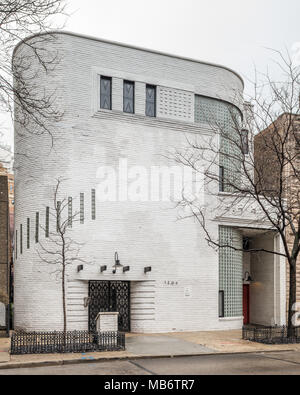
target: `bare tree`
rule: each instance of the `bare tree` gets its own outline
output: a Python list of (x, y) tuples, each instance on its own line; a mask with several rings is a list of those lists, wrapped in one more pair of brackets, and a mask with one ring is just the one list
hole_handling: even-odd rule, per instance
[(46, 240), (42, 241), (39, 241), (39, 246), (38, 253), (41, 261), (53, 267), (50, 274), (54, 275), (61, 284), (63, 313), (63, 328), (65, 334), (67, 330), (66, 290), (66, 283), (68, 266), (78, 262), (85, 263), (85, 261), (79, 256), (80, 250), (83, 245), (71, 237), (71, 229), (74, 223), (78, 222), (79, 212), (72, 213), (70, 209), (70, 202), (69, 198), (58, 198), (61, 194), (61, 186), (64, 180), (60, 178), (58, 178), (53, 193), (53, 205), (52, 209), (49, 209), (49, 217), (51, 216), (56, 223), (56, 229), (52, 231), (43, 228), (46, 235)]
[[(226, 115), (220, 118), (216, 113), (207, 114), (207, 121), (210, 125), (211, 135), (206, 138), (187, 138), (187, 147), (183, 150), (177, 150), (173, 156), (178, 163), (193, 168), (195, 172), (205, 171), (205, 191), (218, 205), (211, 208), (221, 217), (238, 208), (241, 218), (254, 209), (253, 224), (259, 222), (276, 231), (280, 236), (283, 246), (283, 251), (274, 251), (267, 248), (250, 248), (247, 253), (262, 252), (286, 257), (289, 268), (289, 287), (288, 332), (290, 337), (293, 332), (293, 309), (296, 302), (296, 264), (300, 249), (300, 138), (299, 96), (300, 80), (300, 67), (294, 65), (290, 57), (276, 52), (280, 59), (274, 63), (279, 70), (281, 78), (277, 81), (270, 74), (256, 75), (254, 83), (254, 93), (244, 117), (237, 109), (230, 105), (223, 104)], [(198, 199), (188, 199), (184, 196), (178, 204), (186, 210), (183, 217), (192, 216), (197, 220), (204, 231), (207, 242), (216, 249), (229, 248), (237, 250), (231, 243), (222, 244), (218, 238), (210, 232), (208, 221), (213, 215), (208, 204), (201, 206)]]
[[(37, 73), (42, 72), (46, 73), (54, 68), (59, 60), (57, 51), (47, 49), (49, 40), (54, 40), (54, 36), (40, 34), (29, 39), (24, 38), (37, 33), (43, 33), (53, 26), (53, 18), (65, 14), (65, 0), (2, 0), (0, 4), (0, 110), (4, 114), (10, 113), (13, 119), (15, 111), (15, 120), (21, 124), (24, 132), (40, 134), (46, 132), (51, 133), (48, 122), (60, 120), (61, 114), (55, 105), (55, 91), (47, 92), (37, 84)], [(14, 54), (12, 64), (11, 60), (16, 43), (22, 43), (23, 47)], [(37, 64), (41, 67), (33, 67)]]

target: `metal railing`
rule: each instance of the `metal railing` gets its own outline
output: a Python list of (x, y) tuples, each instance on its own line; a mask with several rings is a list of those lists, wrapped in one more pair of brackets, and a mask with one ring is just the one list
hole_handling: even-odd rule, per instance
[(11, 339), (11, 355), (32, 354), (57, 353), (77, 353), (103, 351), (116, 351), (125, 350), (125, 333), (119, 332), (94, 332), (84, 331), (52, 332), (28, 332), (18, 331), (13, 333)]
[(294, 327), (289, 332), (287, 326), (269, 327), (263, 327), (247, 326), (243, 326), (243, 339), (255, 342), (267, 344), (285, 344), (300, 343), (300, 327)]

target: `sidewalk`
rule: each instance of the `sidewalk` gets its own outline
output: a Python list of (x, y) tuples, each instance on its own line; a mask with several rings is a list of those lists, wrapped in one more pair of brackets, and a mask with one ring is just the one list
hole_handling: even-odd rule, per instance
[(90, 361), (94, 361), (120, 359), (132, 359), (156, 357), (170, 357), (226, 353), (230, 354), (237, 353), (249, 353), (283, 351), (300, 351), (300, 344), (280, 345), (266, 345), (242, 340), (242, 330), (233, 330), (235, 331), (207, 332), (191, 332), (159, 334), (136, 334), (130, 333), (126, 335), (126, 350), (115, 352), (99, 352), (83, 354), (52, 354), (30, 355), (9, 355), (9, 339), (5, 338), (0, 338), (0, 369), (24, 367), (30, 367), (46, 365), (58, 365), (78, 363), (82, 363)]

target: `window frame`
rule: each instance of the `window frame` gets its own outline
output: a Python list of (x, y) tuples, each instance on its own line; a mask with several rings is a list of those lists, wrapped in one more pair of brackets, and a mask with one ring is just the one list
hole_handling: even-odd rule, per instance
[[(123, 112), (127, 114), (135, 114), (135, 82), (133, 81), (127, 80), (123, 80)], [(133, 87), (133, 91), (132, 98), (128, 98), (125, 94), (125, 86), (126, 84), (130, 85)], [(125, 99), (128, 100), (132, 100), (132, 111), (126, 111), (125, 106)]]
[[(146, 84), (146, 90), (145, 107), (145, 114), (147, 117), (156, 118), (157, 116), (157, 86), (152, 84)], [(151, 115), (147, 114), (147, 108), (149, 103), (152, 104), (152, 102), (147, 100), (147, 90), (149, 89), (153, 89), (154, 91), (153, 108), (153, 114), (155, 115)]]
[[(101, 75), (100, 76), (100, 85), (99, 89), (100, 93), (100, 109), (102, 110), (111, 111), (112, 109), (112, 77)], [(104, 99), (102, 100), (103, 96), (104, 98), (108, 95), (102, 92), (102, 81), (110, 81), (109, 101), (109, 105), (108, 107), (104, 106)]]

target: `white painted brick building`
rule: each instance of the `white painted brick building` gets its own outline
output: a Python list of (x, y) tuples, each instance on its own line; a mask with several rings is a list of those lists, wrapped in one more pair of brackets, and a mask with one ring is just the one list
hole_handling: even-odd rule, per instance
[[(47, 243), (45, 235), (46, 207), (52, 207), (53, 188), (56, 178), (63, 177), (63, 197), (72, 197), (72, 210), (82, 210), (82, 221), (74, 223), (70, 231), (73, 238), (83, 244), (80, 254), (84, 259), (83, 270), (77, 271), (77, 262), (69, 267), (67, 282), (67, 315), (68, 329), (87, 330), (89, 326), (89, 312), (92, 303), (103, 307), (91, 289), (92, 284), (104, 285), (114, 292), (111, 281), (128, 282), (130, 296), (117, 294), (118, 305), (104, 307), (118, 310), (126, 297), (129, 308), (125, 311), (132, 332), (153, 332), (218, 330), (241, 328), (243, 324), (243, 279), (245, 271), (253, 272), (256, 280), (250, 287), (250, 321), (259, 324), (284, 323), (285, 294), (284, 261), (268, 257), (268, 262), (263, 266), (257, 257), (248, 258), (242, 254), (224, 259), (208, 246), (197, 222), (192, 218), (178, 221), (178, 210), (173, 202), (158, 200), (132, 201), (117, 199), (113, 202), (102, 202), (98, 200), (99, 167), (107, 166), (118, 169), (120, 161), (126, 159), (129, 167), (138, 166), (149, 169), (153, 166), (171, 166), (168, 151), (185, 147), (187, 137), (211, 136), (210, 126), (198, 112), (197, 101), (214, 109), (220, 109), (224, 102), (232, 104), (242, 112), (243, 81), (236, 73), (225, 67), (65, 32), (57, 32), (48, 46), (60, 54), (60, 61), (53, 72), (41, 74), (36, 83), (43, 88), (56, 90), (57, 100), (64, 115), (60, 123), (53, 125), (53, 149), (49, 135), (23, 137), (20, 125), (16, 124), (15, 137), (16, 160), (15, 215), (17, 247), (15, 265), (15, 327), (27, 330), (60, 330), (63, 323), (61, 290), (60, 283), (50, 274), (51, 268), (41, 260), (37, 252), (39, 245), (36, 241), (36, 213), (39, 213), (39, 241)], [(210, 231), (217, 235), (221, 228), (227, 235), (230, 231), (235, 242), (241, 244), (244, 236), (248, 236), (258, 243), (265, 239), (275, 245), (277, 238), (264, 230), (253, 230), (253, 218), (241, 216), (238, 211), (221, 218), (215, 211), (214, 217), (208, 219)], [(134, 113), (124, 113), (124, 81), (134, 82)], [(100, 108), (101, 77), (109, 77), (111, 108)], [(155, 117), (146, 115), (146, 85), (155, 89)], [(123, 267), (130, 266), (130, 271), (112, 274), (116, 250)], [(22, 45), (15, 49), (15, 56), (21, 56), (27, 49)], [(54, 230), (57, 222), (50, 216), (49, 230)], [(95, 208), (92, 202), (93, 190), (96, 194)], [(144, 274), (144, 267), (151, 267), (151, 271)], [(225, 305), (222, 313), (221, 306), (223, 295)], [(107, 270), (100, 272), (101, 266), (107, 266)], [(233, 277), (228, 269), (237, 271)]]

